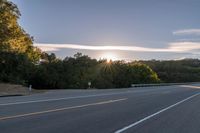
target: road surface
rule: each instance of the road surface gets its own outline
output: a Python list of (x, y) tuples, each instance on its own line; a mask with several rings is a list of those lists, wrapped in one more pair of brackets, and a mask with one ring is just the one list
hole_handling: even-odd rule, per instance
[(3, 133), (200, 133), (200, 84), (193, 84), (191, 85), (178, 85), (172, 86), (150, 87), (136, 88), (120, 89), (98, 90), (66, 90), (50, 91), (45, 93), (28, 96), (12, 97), (8, 97), (0, 98), (0, 132)]

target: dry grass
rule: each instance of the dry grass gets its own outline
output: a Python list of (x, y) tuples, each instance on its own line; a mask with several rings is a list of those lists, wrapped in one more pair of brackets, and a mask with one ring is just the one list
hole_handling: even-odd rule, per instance
[(44, 91), (40, 91), (32, 89), (32, 90), (30, 93), (28, 87), (25, 87), (21, 85), (10, 84), (0, 83), (0, 96), (9, 95), (27, 95), (40, 92), (42, 92)]

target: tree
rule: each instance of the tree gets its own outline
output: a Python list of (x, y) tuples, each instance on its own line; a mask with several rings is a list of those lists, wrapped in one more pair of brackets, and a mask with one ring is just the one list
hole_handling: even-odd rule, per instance
[(33, 38), (22, 29), (22, 27), (20, 27), (17, 21), (21, 15), (16, 5), (13, 3), (9, 1), (5, 0), (0, 0), (0, 52), (13, 52), (23, 54), (25, 54), (31, 61), (36, 62), (39, 60), (41, 51), (37, 48), (32, 46), (33, 42)]
[(3, 82), (8, 82), (15, 83), (24, 84), (28, 83), (30, 73), (31, 73), (34, 66), (39, 60), (40, 58), (41, 50), (33, 46), (33, 38), (22, 29), (19, 25), (17, 21), (21, 15), (16, 5), (13, 3), (9, 1), (5, 0), (0, 0), (0, 69), (1, 67), (0, 74), (0, 81)]
[(128, 75), (129, 79), (132, 84), (135, 83), (133, 84), (146, 83), (155, 83), (160, 81), (156, 73), (148, 66), (144, 64), (138, 63), (131, 63), (127, 66), (129, 66), (128, 71)]

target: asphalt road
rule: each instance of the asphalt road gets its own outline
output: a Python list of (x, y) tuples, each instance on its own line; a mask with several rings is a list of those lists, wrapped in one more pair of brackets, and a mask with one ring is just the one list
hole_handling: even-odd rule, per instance
[(52, 91), (40, 94), (35, 94), (30, 96), (8, 97), (0, 98), (0, 132), (3, 133), (200, 133), (200, 84), (194, 84), (192, 85), (179, 85), (173, 86), (151, 87), (138, 88), (120, 89), (98, 90), (66, 90)]

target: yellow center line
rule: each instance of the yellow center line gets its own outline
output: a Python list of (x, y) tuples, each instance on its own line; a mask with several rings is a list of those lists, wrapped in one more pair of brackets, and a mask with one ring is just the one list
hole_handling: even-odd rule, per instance
[(28, 116), (30, 116), (42, 114), (56, 112), (60, 111), (73, 109), (82, 108), (90, 106), (100, 105), (112, 103), (122, 101), (127, 100), (127, 98), (125, 98), (121, 99), (111, 100), (100, 102), (87, 104), (75, 106), (70, 107), (66, 107), (62, 108), (54, 109), (43, 111), (29, 113), (17, 115), (2, 117), (0, 117), (0, 120), (4, 120), (16, 118)]

